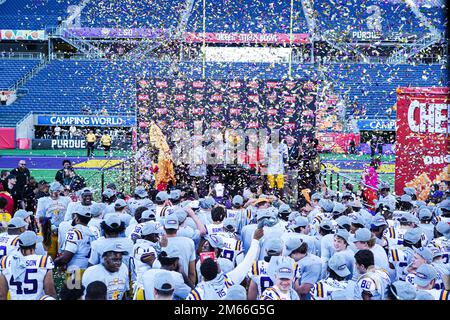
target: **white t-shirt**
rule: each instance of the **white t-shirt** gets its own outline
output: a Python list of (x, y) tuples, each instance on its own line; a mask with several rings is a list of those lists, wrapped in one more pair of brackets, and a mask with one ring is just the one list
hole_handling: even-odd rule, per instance
[(97, 281), (101, 281), (106, 285), (107, 289), (107, 300), (122, 300), (124, 294), (129, 288), (129, 282), (128, 269), (122, 262), (122, 264), (118, 272), (112, 273), (106, 270), (102, 264), (97, 265), (87, 268), (83, 275), (82, 279), (82, 283), (86, 290), (87, 286), (92, 282)]
[(59, 196), (58, 199), (54, 200), (50, 197), (43, 197), (38, 199), (36, 215), (38, 218), (43, 217), (51, 218), (52, 225), (58, 226), (65, 218), (66, 211), (69, 205), (72, 201), (69, 197)]

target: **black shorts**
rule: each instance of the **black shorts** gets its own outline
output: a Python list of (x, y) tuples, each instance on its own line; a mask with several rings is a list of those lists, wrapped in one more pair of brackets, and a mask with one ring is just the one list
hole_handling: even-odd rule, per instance
[(105, 151), (109, 151), (111, 147), (112, 146), (103, 146), (103, 147)]

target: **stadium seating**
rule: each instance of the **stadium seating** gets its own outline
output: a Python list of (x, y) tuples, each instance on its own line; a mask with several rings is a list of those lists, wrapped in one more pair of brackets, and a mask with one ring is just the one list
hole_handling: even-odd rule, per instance
[(177, 26), (181, 13), (186, 1), (182, 0), (161, 0), (153, 1), (149, 0), (141, 1), (135, 1), (127, 0), (123, 1), (111, 0), (106, 0), (102, 1), (90, 1), (82, 12), (82, 26), (87, 27), (124, 28), (163, 28), (168, 29)]
[[(289, 33), (290, 21), (290, 1), (282, 0), (263, 1), (243, 0), (217, 0), (213, 1), (207, 1), (206, 10), (206, 32), (229, 32), (252, 33)], [(188, 31), (195, 32), (201, 32), (203, 29), (203, 0), (195, 0), (192, 14), (188, 24)], [(295, 1), (294, 10), (293, 33), (307, 33), (308, 30), (306, 20), (303, 13), (301, 1)]]
[[(90, 61), (56, 60), (51, 62), (23, 87), (30, 92), (13, 104), (2, 108), (6, 117), (0, 117), (0, 126), (13, 126), (30, 111), (44, 113), (54, 113), (69, 112), (78, 114), (89, 108), (93, 113), (99, 112), (104, 107), (111, 113), (134, 113), (135, 83), (137, 78), (168, 77), (202, 78), (202, 64), (197, 62), (183, 62), (171, 73), (169, 64), (165, 62), (142, 61), (138, 63), (130, 61)], [(426, 66), (396, 65), (398, 66), (357, 64), (330, 64), (325, 66), (325, 77), (333, 82), (335, 92), (348, 97), (349, 101), (356, 101), (366, 109), (365, 118), (388, 118), (386, 110), (394, 105), (396, 100), (395, 89), (399, 86), (444, 86), (449, 84), (446, 70), (438, 65)], [(288, 64), (252, 63), (206, 63), (206, 77), (218, 79), (286, 79), (288, 74)], [(300, 79), (321, 80), (314, 65), (293, 64), (292, 74), (294, 78)], [(390, 116), (395, 119), (395, 110)]]
[(69, 5), (76, 5), (80, 3), (80, 0), (7, 0), (2, 4), (0, 4), (0, 29), (12, 29), (35, 30), (47, 30), (57, 26), (58, 16), (61, 16), (63, 20), (68, 16), (67, 9)]
[[(335, 85), (335, 90), (338, 90), (341, 95), (347, 95), (351, 103), (355, 102), (366, 111), (362, 118), (378, 119), (389, 118), (389, 113), (388, 109), (393, 108), (396, 102), (396, 93), (395, 88), (403, 86), (420, 86), (424, 87), (435, 86), (449, 86), (449, 80), (447, 72), (444, 66), (438, 65), (420, 65), (416, 66), (408, 65), (371, 65), (363, 64), (355, 65), (329, 64), (327, 70), (327, 76), (332, 79)], [(390, 118), (395, 119), (396, 115), (395, 110), (391, 110)], [(350, 116), (351, 109), (347, 109), (347, 115)]]
[(4, 59), (0, 59), (0, 89), (7, 89), (13, 85), (36, 66), (39, 64), (39, 60), (26, 60)]
[(381, 19), (381, 34), (385, 36), (392, 36), (397, 33), (404, 35), (420, 35), (425, 33), (427, 29), (415, 15), (411, 9), (404, 3), (384, 0), (338, 0), (334, 1), (314, 1), (314, 7), (317, 18), (318, 27), (321, 32), (332, 30), (339, 35), (349, 33), (350, 37), (354, 31), (371, 31), (367, 24), (375, 15), (378, 10), (368, 12), (368, 8), (373, 5), (378, 6)]

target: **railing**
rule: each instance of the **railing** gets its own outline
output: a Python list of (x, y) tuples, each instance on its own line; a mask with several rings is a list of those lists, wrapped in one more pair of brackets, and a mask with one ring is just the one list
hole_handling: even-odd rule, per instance
[(31, 71), (26, 74), (13, 85), (8, 89), (11, 91), (15, 91), (22, 86), (30, 79), (46, 66), (48, 62), (46, 59), (42, 59), (38, 65), (34, 67)]
[(0, 59), (7, 59), (26, 60), (32, 59), (35, 60), (41, 60), (45, 58), (45, 56), (43, 53), (39, 53), (19, 52), (0, 52)]

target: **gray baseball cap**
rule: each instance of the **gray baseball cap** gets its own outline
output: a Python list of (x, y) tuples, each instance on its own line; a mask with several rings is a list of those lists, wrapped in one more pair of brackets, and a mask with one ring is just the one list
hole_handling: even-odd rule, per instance
[(336, 202), (335, 201), (334, 206), (332, 211), (334, 216), (336, 214), (340, 214), (344, 213), (344, 211), (348, 208), (342, 204), (338, 202)]
[(432, 280), (437, 278), (437, 273), (435, 269), (430, 265), (428, 264), (424, 264), (419, 267), (416, 271), (416, 275), (414, 279), (414, 284), (424, 287), (428, 285)]
[(103, 204), (99, 203), (93, 203), (91, 206), (90, 210), (91, 214), (92, 217), (96, 217), (100, 216), (103, 212), (104, 206), (103, 208)]
[(9, 220), (8, 225), (8, 229), (13, 229), (25, 227), (27, 226), (27, 223), (21, 218), (17, 217), (13, 217), (13, 218)]
[(106, 188), (102, 194), (104, 196), (108, 198), (111, 198), (116, 195), (115, 191), (109, 188), (107, 188), (107, 190)]
[(186, 210), (180, 207), (176, 207), (172, 213), (172, 214), (176, 215), (180, 224), (186, 220), (188, 214), (187, 214)]
[(292, 228), (305, 227), (309, 224), (309, 220), (305, 217), (301, 216), (296, 216), (292, 224)]
[(326, 212), (332, 212), (334, 205), (334, 204), (331, 200), (325, 199), (320, 199), (319, 202), (319, 206)]
[(331, 230), (333, 229), (333, 225), (331, 221), (332, 220), (326, 219), (324, 220), (320, 223), (319, 227), (326, 230)]
[(442, 234), (447, 238), (449, 238), (450, 236), (450, 225), (448, 222), (444, 221), (441, 221), (437, 223), (435, 227), (438, 232)]
[(154, 288), (160, 291), (164, 291), (169, 292), (175, 289), (175, 283), (172, 275), (170, 271), (162, 270), (157, 273), (156, 274), (154, 280)]
[(432, 212), (428, 209), (425, 207), (424, 207), (420, 209), (418, 215), (420, 220), (428, 220), (432, 218)]
[(157, 193), (156, 197), (156, 201), (159, 201), (163, 202), (169, 199), (169, 194), (165, 191), (161, 191)]
[(124, 255), (128, 255), (129, 253), (123, 245), (122, 243), (114, 242), (106, 242), (102, 252), (102, 256), (106, 254), (108, 252), (119, 252), (123, 254)]
[(26, 231), (20, 235), (19, 238), (19, 245), (22, 247), (28, 247), (34, 245), (38, 242), (40, 242), (43, 240), (42, 237), (37, 236), (35, 232), (31, 231)]
[(149, 209), (142, 212), (141, 217), (141, 219), (145, 219), (149, 220), (150, 219), (154, 219), (156, 217), (155, 210)]
[(301, 238), (297, 237), (292, 237), (288, 239), (287, 238), (285, 245), (285, 255), (288, 256), (295, 250), (299, 248), (303, 243), (303, 241)]
[(73, 213), (80, 215), (84, 217), (90, 218), (92, 217), (91, 210), (91, 206), (87, 206), (83, 205), (80, 203), (78, 203), (75, 208)]
[(416, 299), (416, 295), (417, 291), (415, 287), (411, 284), (409, 282), (405, 281), (398, 280), (393, 283), (392, 284), (390, 288), (391, 291), (395, 296), (398, 300), (412, 300)]
[(276, 261), (274, 273), (277, 278), (282, 279), (293, 279), (295, 271), (294, 268), (295, 261), (291, 258), (282, 256), (284, 257), (279, 257)]
[(89, 195), (93, 195), (93, 192), (91, 188), (86, 188), (88, 187), (84, 188), (83, 188), (80, 193), (80, 196)]
[(412, 196), (416, 195), (416, 191), (415, 188), (410, 187), (406, 187), (403, 189), (405, 194)]
[(339, 217), (335, 220), (338, 226), (343, 227), (346, 225), (350, 226), (351, 222), (348, 216), (347, 216), (344, 215)]
[(62, 185), (58, 182), (52, 182), (49, 187), (49, 191), (52, 192), (63, 191), (64, 189)]
[(405, 194), (400, 197), (400, 201), (405, 202), (413, 203), (411, 202), (413, 202), (412, 199), (411, 195), (407, 194)]
[(232, 204), (235, 206), (239, 206), (243, 205), (244, 201), (243, 197), (240, 195), (235, 195), (232, 200)]
[(350, 218), (351, 224), (358, 224), (364, 226), (365, 224), (364, 218), (360, 214), (356, 213), (350, 216)]
[(173, 214), (169, 214), (164, 221), (164, 228), (167, 229), (178, 229), (179, 227), (179, 223), (178, 218), (177, 216)]
[(117, 199), (114, 204), (114, 207), (117, 208), (123, 208), (127, 206), (127, 204), (125, 200), (121, 199)]
[(409, 212), (403, 211), (399, 220), (400, 222), (404, 222), (403, 221), (412, 223), (419, 224), (420, 222), (418, 218), (416, 216)]
[(205, 236), (205, 240), (208, 241), (213, 248), (222, 249), (224, 246), (224, 242), (222, 237), (215, 234), (211, 234), (213, 235), (209, 235)]
[(171, 190), (169, 196), (170, 200), (175, 200), (175, 201), (180, 199), (181, 197), (181, 190), (175, 189), (173, 190)]
[(150, 221), (145, 223), (144, 223), (142, 228), (141, 233), (142, 236), (146, 236), (152, 234), (159, 234), (158, 228), (156, 222), (152, 221)]
[(136, 187), (136, 188), (134, 193), (139, 196), (139, 197), (144, 198), (148, 196), (148, 194), (145, 188), (146, 187), (141, 186), (140, 186)]
[(34, 213), (21, 209), (17, 210), (14, 214), (14, 217), (22, 218), (24, 220), (33, 214)]
[(383, 216), (379, 215), (375, 215), (372, 220), (371, 225), (371, 227), (379, 227), (385, 225), (387, 226), (388, 224)]
[(225, 229), (229, 231), (236, 230), (237, 228), (237, 224), (235, 219), (231, 218), (227, 218), (223, 220), (223, 225)]
[(323, 198), (323, 195), (320, 193), (315, 193), (311, 196), (311, 200), (321, 201), (319, 200)]
[(380, 184), (379, 188), (380, 190), (385, 189), (390, 189), (390, 185), (389, 183), (385, 181), (381, 181)]
[(169, 246), (167, 247), (163, 247), (161, 251), (166, 253), (166, 257), (169, 258), (180, 258), (181, 254), (177, 247), (173, 246)]
[(106, 225), (111, 228), (116, 229), (121, 225), (121, 220), (118, 214), (114, 213), (111, 213), (104, 216), (103, 220)]
[(357, 230), (356, 230), (355, 234), (352, 240), (353, 242), (357, 242), (359, 241), (363, 242), (367, 242), (371, 240), (373, 238), (372, 234), (370, 230), (366, 228), (361, 228)]
[(283, 214), (288, 214), (292, 211), (289, 205), (285, 204), (282, 204), (278, 209), (278, 213)]
[(450, 199), (446, 198), (448, 199), (446, 199), (442, 201), (438, 204), (438, 207), (445, 210), (450, 211)]
[(404, 235), (404, 241), (407, 241), (414, 244), (420, 241), (421, 240), (422, 232), (420, 228), (416, 227), (417, 228), (409, 229)]
[(420, 247), (422, 248), (415, 248), (414, 251), (424, 259), (429, 264), (433, 262), (433, 254), (431, 250), (425, 247)]
[(243, 286), (236, 284), (229, 288), (225, 297), (224, 300), (247, 300), (247, 294), (246, 290)]
[(347, 277), (351, 273), (346, 264), (346, 260), (342, 253), (334, 253), (328, 262), (328, 264), (329, 268), (335, 272), (335, 273), (341, 277)]
[[(345, 229), (337, 229), (335, 235), (340, 237), (344, 239), (348, 244), (349, 241), (350, 233)], [(362, 230), (360, 229), (356, 231)]]
[(275, 252), (280, 253), (283, 251), (284, 245), (283, 241), (279, 238), (270, 238), (265, 241), (264, 246), (267, 252), (271, 251)]

